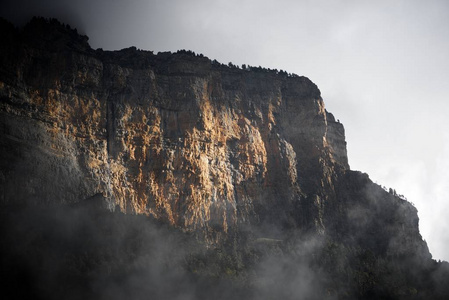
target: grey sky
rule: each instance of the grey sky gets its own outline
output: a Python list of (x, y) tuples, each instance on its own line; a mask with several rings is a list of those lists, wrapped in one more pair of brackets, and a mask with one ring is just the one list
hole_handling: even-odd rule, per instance
[(89, 36), (91, 47), (113, 50), (131, 46), (154, 51), (175, 51), (179, 49), (189, 49), (225, 63), (229, 62), (282, 69), (308, 77), (319, 86), (327, 107), (346, 127), (350, 167), (368, 173), (373, 180), (382, 185), (394, 188), (416, 205), (419, 211), (421, 233), (428, 243), (434, 258), (449, 260), (449, 135), (446, 115), (449, 109), (449, 1), (440, 0), (418, 1), (410, 0), (384, 1), (338, 0), (320, 1), (200, 0), (136, 0), (132, 1), (104, 0), (56, 1), (7, 0), (0, 4), (0, 15), (21, 25), (32, 15), (55, 17), (74, 26)]

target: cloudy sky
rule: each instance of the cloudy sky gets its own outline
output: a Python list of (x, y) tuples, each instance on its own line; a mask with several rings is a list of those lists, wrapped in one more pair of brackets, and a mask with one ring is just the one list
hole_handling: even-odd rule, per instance
[(419, 211), (421, 233), (429, 246), (434, 258), (449, 260), (449, 127), (447, 117), (449, 109), (449, 1), (441, 0), (418, 1), (410, 0), (385, 1), (341, 0), (266, 1), (258, 0), (140, 0), (129, 1), (109, 0), (14, 0), (7, 0), (0, 3), (0, 15), (21, 26), (33, 15), (55, 17), (78, 28), (80, 32), (89, 35), (91, 47), (115, 50), (131, 46), (156, 52), (189, 49), (224, 63), (245, 64), (281, 69), (308, 77), (318, 85), (327, 108), (345, 125), (350, 167), (368, 173), (372, 180), (384, 186), (394, 188), (415, 204)]

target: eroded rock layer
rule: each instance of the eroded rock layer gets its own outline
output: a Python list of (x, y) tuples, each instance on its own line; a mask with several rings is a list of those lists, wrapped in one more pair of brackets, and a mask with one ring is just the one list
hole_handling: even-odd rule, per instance
[(35, 18), (21, 30), (0, 19), (0, 232), (1, 281), (6, 294), (16, 294), (15, 298), (72, 299), (144, 299), (148, 298), (223, 299), (448, 299), (448, 264), (434, 261), (419, 232), (417, 210), (406, 200), (372, 182), (366, 174), (349, 169), (343, 125), (326, 111), (319, 89), (309, 79), (281, 71), (250, 67), (226, 66), (189, 51), (156, 54), (131, 48), (115, 51), (92, 50), (84, 36), (54, 20)]
[[(361, 174), (349, 170), (343, 126), (326, 110), (318, 87), (305, 77), (260, 68), (225, 66), (188, 51), (156, 54), (131, 48), (115, 51), (93, 50), (88, 46), (87, 37), (78, 35), (75, 31), (54, 21), (35, 19), (20, 31), (3, 21), (1, 30), (5, 40), (1, 46), (0, 101), (1, 126), (0, 148), (2, 156), (0, 174), (1, 204), (72, 203), (100, 194), (107, 199), (110, 207), (128, 213), (150, 215), (181, 229), (200, 232), (210, 244), (220, 241), (231, 232), (255, 225), (262, 235), (279, 237), (286, 227), (322, 234), (326, 231), (344, 235), (344, 231), (353, 225), (350, 212), (359, 205), (364, 213), (371, 204), (361, 201), (370, 197), (362, 193), (373, 184)], [(419, 234), (415, 209), (408, 203), (383, 191), (376, 191), (386, 202), (372, 212), (379, 215), (385, 206), (392, 216), (381, 225), (402, 237), (398, 225), (411, 230), (413, 237), (410, 243), (429, 253)]]
[[(73, 202), (101, 193), (123, 211), (141, 214), (150, 214), (181, 227), (190, 229), (201, 228), (225, 232), (240, 222), (260, 222), (262, 216), (287, 223), (288, 216), (269, 215), (274, 207), (290, 208), (309, 195), (318, 193), (319, 186), (333, 186), (332, 175), (336, 166), (348, 169), (343, 128), (325, 109), (318, 88), (308, 78), (287, 76), (271, 72), (243, 70), (212, 63), (209, 59), (182, 52), (175, 54), (164, 53), (157, 55), (132, 48), (114, 52), (93, 51), (79, 35), (75, 45), (70, 37), (75, 32), (63, 27), (43, 23), (37, 26), (30, 23), (21, 35), (12, 37), (3, 50), (7, 54), (3, 59), (4, 72), (0, 83), (2, 123), (2, 151), (7, 156), (2, 169), (2, 201)], [(310, 182), (317, 186), (303, 187)], [(328, 175), (321, 180), (321, 173)]]

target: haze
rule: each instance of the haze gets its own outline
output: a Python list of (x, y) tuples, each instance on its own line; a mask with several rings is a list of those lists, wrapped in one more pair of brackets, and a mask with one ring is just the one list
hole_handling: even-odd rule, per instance
[(449, 260), (449, 201), (449, 135), (446, 115), (449, 110), (449, 17), (449, 2), (444, 0), (422, 1), (318, 1), (194, 0), (190, 1), (174, 0), (139, 0), (133, 1), (105, 0), (57, 1), (6, 0), (0, 4), (0, 15), (19, 26), (23, 25), (34, 15), (54, 17), (88, 35), (91, 47), (115, 50), (131, 46), (156, 52), (188, 49), (225, 63), (244, 64), (284, 70), (308, 77), (319, 86), (328, 110), (345, 125), (350, 168), (368, 173), (375, 182), (394, 189), (416, 205), (419, 212), (421, 233), (426, 240), (435, 259)]

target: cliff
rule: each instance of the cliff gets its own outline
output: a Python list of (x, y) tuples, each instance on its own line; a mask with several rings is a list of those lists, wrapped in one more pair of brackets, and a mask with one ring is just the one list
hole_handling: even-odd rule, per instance
[(145, 215), (177, 229), (195, 234), (210, 247), (219, 247), (233, 241), (238, 244), (248, 231), (253, 243), (261, 245), (310, 236), (337, 241), (350, 247), (361, 247), (380, 257), (408, 257), (423, 262), (431, 262), (431, 256), (419, 233), (417, 211), (410, 203), (389, 193), (370, 181), (366, 174), (349, 170), (344, 129), (326, 109), (319, 88), (307, 78), (271, 70), (226, 66), (188, 51), (155, 54), (132, 47), (118, 51), (92, 50), (87, 42), (87, 37), (78, 35), (76, 31), (53, 20), (34, 19), (20, 31), (2, 20), (1, 26), (2, 44), (0, 48), (0, 154), (0, 203), (4, 208), (19, 205), (29, 207), (102, 201), (112, 211), (133, 215)]
[[(200, 229), (206, 232), (225, 232), (241, 223), (276, 222), (297, 225), (306, 221), (297, 219), (304, 209), (321, 210), (316, 206), (325, 201), (338, 173), (348, 169), (343, 127), (325, 109), (318, 88), (308, 78), (286, 76), (271, 72), (243, 70), (212, 63), (209, 59), (184, 52), (175, 54), (163, 53), (157, 55), (132, 48), (111, 52), (90, 49), (83, 38), (63, 26), (56, 26), (35, 20), (26, 27), (17, 40), (12, 37), (3, 51), (3, 72), (1, 80), (2, 146), (3, 161), (1, 202), (55, 202), (72, 203), (101, 193), (113, 207), (117, 204), (123, 212), (150, 215), (189, 230)], [(317, 214), (314, 219), (316, 230), (324, 230), (322, 221)]]

